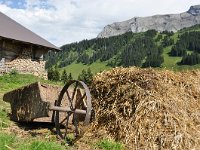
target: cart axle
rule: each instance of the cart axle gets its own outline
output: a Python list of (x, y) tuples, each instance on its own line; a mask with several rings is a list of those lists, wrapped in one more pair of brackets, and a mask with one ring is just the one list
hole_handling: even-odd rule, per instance
[(86, 114), (86, 110), (78, 109), (73, 110), (69, 107), (65, 107), (55, 106), (51, 106), (50, 105), (49, 110), (53, 111), (66, 112), (72, 112), (78, 114)]

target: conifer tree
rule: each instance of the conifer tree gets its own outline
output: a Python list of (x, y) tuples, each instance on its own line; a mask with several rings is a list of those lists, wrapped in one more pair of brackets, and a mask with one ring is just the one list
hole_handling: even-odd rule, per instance
[(48, 69), (47, 74), (48, 80), (53, 80), (53, 68), (49, 68), (51, 69)]
[(68, 81), (68, 75), (66, 71), (66, 69), (64, 69), (62, 73), (61, 79), (64, 84), (66, 84)]
[(93, 75), (90, 68), (88, 68), (87, 71), (83, 69), (81, 73), (78, 77), (78, 80), (80, 80), (84, 82), (89, 85), (90, 84), (92, 83)]
[(69, 72), (68, 81), (70, 80), (73, 80), (72, 74), (70, 73)]
[(60, 79), (60, 74), (57, 68), (55, 68), (53, 75), (53, 80), (55, 81), (59, 81)]
[(47, 72), (48, 80), (57, 81), (61, 80), (60, 79), (60, 74), (57, 68), (53, 69), (54, 68), (50, 68)]

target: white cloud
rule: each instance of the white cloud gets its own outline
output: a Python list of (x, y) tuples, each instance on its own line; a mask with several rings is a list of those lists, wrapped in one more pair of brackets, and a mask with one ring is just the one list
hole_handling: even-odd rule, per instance
[[(7, 4), (0, 1), (0, 11), (4, 13), (34, 32), (48, 40), (57, 46), (60, 46), (64, 44), (82, 40), (85, 39), (95, 38), (105, 25), (110, 24), (114, 22), (123, 21), (131, 18), (137, 16), (148, 16), (157, 14), (176, 13), (187, 11), (191, 5), (199, 4), (199, 0), (181, 0), (169, 0), (165, 1), (157, 0), (119, 0), (57, 0), (27, 0), (23, 8), (12, 8)], [(9, 2), (19, 3), (19, 2), (10, 0)]]

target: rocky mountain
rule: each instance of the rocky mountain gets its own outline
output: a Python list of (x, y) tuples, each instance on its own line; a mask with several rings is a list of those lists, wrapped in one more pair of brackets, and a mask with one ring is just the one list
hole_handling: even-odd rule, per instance
[(135, 33), (136, 32), (144, 32), (151, 29), (154, 29), (158, 31), (163, 31), (168, 30), (166, 31), (171, 31), (175, 32), (183, 28), (192, 26), (198, 24), (200, 24), (200, 5), (194, 5), (196, 6), (191, 6), (189, 10), (186, 12), (185, 12), (178, 14), (157, 15), (146, 17), (135, 17), (129, 20), (121, 22), (118, 22), (105, 26), (102, 32), (100, 34), (99, 32), (98, 38), (109, 37), (123, 34), (131, 31)]

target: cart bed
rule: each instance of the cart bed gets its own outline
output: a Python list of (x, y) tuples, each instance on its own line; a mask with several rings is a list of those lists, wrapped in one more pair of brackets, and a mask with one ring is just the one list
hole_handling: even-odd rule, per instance
[(3, 100), (10, 103), (11, 107), (11, 119), (14, 121), (21, 122), (25, 122), (40, 121), (51, 121), (52, 111), (49, 111), (49, 107), (50, 105), (54, 105), (56, 99), (57, 101), (59, 94), (61, 90), (61, 87), (44, 84), (40, 84), (40, 82), (36, 82), (36, 83), (31, 84), (7, 93), (4, 95)]

